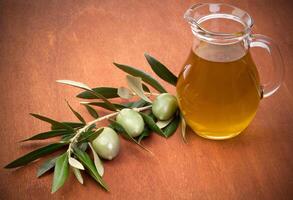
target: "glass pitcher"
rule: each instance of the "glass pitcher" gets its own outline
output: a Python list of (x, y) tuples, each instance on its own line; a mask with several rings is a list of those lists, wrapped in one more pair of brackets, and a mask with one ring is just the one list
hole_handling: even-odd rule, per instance
[[(248, 13), (231, 5), (219, 3), (204, 3), (194, 5), (187, 10), (184, 17), (189, 23), (194, 36), (192, 48), (188, 57), (179, 76), (176, 88), (178, 97), (179, 105), (187, 124), (199, 135), (206, 138), (218, 140), (231, 138), (239, 134), (247, 127), (254, 117), (260, 101), (263, 97), (267, 97), (273, 94), (280, 87), (284, 73), (284, 69), (282, 59), (278, 48), (271, 39), (265, 36), (251, 33), (253, 21)], [(259, 47), (265, 50), (272, 57), (273, 65), (271, 81), (262, 85), (260, 81), (259, 74), (250, 52), (252, 47)]]

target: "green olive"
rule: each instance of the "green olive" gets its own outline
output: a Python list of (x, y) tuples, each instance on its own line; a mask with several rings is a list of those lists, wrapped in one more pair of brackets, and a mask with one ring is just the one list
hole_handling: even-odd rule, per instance
[(130, 136), (134, 137), (139, 136), (142, 132), (144, 128), (144, 121), (142, 117), (138, 112), (131, 109), (125, 108), (120, 111), (116, 118), (117, 123), (119, 123), (125, 130)]
[(111, 160), (115, 157), (116, 157), (119, 152), (120, 144), (119, 137), (116, 132), (112, 129), (108, 127), (103, 127), (103, 131), (92, 141), (92, 145), (97, 154), (101, 157), (105, 159)]
[(175, 114), (178, 107), (178, 105), (177, 100), (175, 96), (168, 93), (164, 93), (157, 96), (157, 97), (153, 103), (152, 107), (152, 111), (155, 116), (160, 120), (167, 120), (169, 119)]

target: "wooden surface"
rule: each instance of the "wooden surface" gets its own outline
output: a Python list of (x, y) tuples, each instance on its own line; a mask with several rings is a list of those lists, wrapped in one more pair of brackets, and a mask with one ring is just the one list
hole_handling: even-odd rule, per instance
[(225, 1), (248, 11), (255, 20), (255, 31), (272, 37), (279, 44), (286, 69), (286, 80), (276, 95), (262, 101), (255, 119), (245, 132), (234, 139), (219, 142), (203, 139), (188, 131), (188, 145), (182, 142), (179, 131), (168, 140), (155, 135), (143, 143), (156, 155), (147, 154), (128, 142), (123, 141), (120, 154), (115, 160), (105, 163), (105, 179), (110, 187), (110, 193), (105, 192), (86, 176), (84, 186), (80, 185), (71, 175), (64, 187), (54, 195), (50, 195), (52, 175), (48, 175), (40, 179), (36, 179), (36, 169), (40, 163), (34, 163), (24, 168), (16, 170), (3, 170), (3, 166), (13, 159), (46, 143), (47, 142), (34, 142), (19, 145), (18, 141), (31, 135), (48, 129), (47, 125), (30, 117), (28, 113), (33, 112), (48, 115), (58, 120), (75, 120), (63, 101), (67, 98), (78, 111), (87, 114), (78, 104), (78, 99), (73, 97), (79, 90), (56, 84), (55, 79), (70, 79), (84, 82), (92, 86), (120, 86), (125, 84), (123, 73), (112, 66), (113, 61), (137, 66), (152, 73), (143, 56), (143, 52), (149, 52), (168, 66), (174, 73), (178, 74), (191, 46), (192, 36), (189, 27), (182, 17), (184, 12), (194, 1), (159, 1), (155, 0), (143, 1), (126, 0), (74, 1), (47, 1), (43, 0), (27, 1), (17, 0), (13, 1), (0, 1), (0, 78), (1, 108), (0, 119), (1, 123), (0, 140), (0, 199), (177, 199), (293, 199), (293, 78), (293, 4), (288, 1), (267, 0)]

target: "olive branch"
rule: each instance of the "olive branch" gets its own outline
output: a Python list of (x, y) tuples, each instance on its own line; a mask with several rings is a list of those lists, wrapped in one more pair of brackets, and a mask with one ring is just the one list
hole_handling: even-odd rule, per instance
[[(185, 131), (186, 125), (185, 121), (177, 107), (177, 102), (175, 97), (167, 93), (166, 89), (154, 78), (149, 74), (137, 68), (125, 65), (114, 63), (117, 68), (127, 73), (126, 79), (128, 87), (121, 87), (117, 88), (109, 87), (100, 87), (92, 88), (83, 83), (69, 80), (57, 80), (58, 83), (65, 84), (85, 90), (76, 97), (88, 100), (100, 100), (98, 101), (86, 101), (80, 102), (94, 119), (87, 123), (82, 116), (72, 108), (70, 104), (66, 101), (69, 108), (80, 122), (60, 122), (42, 115), (36, 114), (30, 114), (34, 117), (40, 120), (51, 124), (51, 130), (46, 132), (40, 133), (21, 141), (22, 142), (59, 137), (59, 141), (50, 144), (35, 150), (9, 163), (5, 168), (17, 168), (28, 164), (46, 155), (47, 155), (63, 149), (62, 153), (45, 161), (37, 170), (37, 178), (54, 170), (52, 189), (52, 193), (56, 192), (59, 188), (63, 186), (69, 174), (69, 168), (73, 173), (78, 181), (83, 185), (83, 179), (81, 170), (89, 174), (104, 190), (109, 191), (108, 187), (102, 177), (104, 173), (104, 168), (102, 164), (101, 158), (110, 159), (117, 154), (119, 147), (113, 142), (110, 144), (116, 146), (116, 152), (109, 158), (105, 157), (96, 146), (96, 143), (103, 134), (107, 137), (111, 134), (117, 135), (116, 132), (126, 139), (152, 154), (140, 141), (146, 138), (153, 132), (166, 138), (170, 137), (177, 129), (181, 121), (182, 135), (185, 142)], [(152, 56), (145, 54), (146, 59), (152, 69), (161, 79), (176, 87), (177, 77), (171, 72), (160, 62)], [(136, 101), (130, 101), (124, 104), (111, 102), (114, 98), (130, 99), (136, 96), (140, 99)], [(102, 108), (113, 112), (101, 117), (93, 106)], [(137, 125), (137, 127), (129, 127), (128, 120), (134, 116), (139, 123), (131, 123)], [(98, 123), (104, 120), (110, 121), (108, 127), (97, 127)], [(168, 112), (161, 112), (162, 103), (159, 101), (163, 101), (165, 108), (168, 107)], [(147, 87), (150, 86), (159, 93), (153, 92)], [(93, 159), (88, 153), (89, 146)], [(107, 149), (107, 153), (111, 153), (111, 149)], [(137, 129), (135, 133), (134, 129)]]

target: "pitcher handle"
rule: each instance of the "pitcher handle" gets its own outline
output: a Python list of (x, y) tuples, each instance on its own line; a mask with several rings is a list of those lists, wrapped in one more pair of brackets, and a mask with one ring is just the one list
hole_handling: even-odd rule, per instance
[(262, 89), (262, 93), (261, 97), (264, 98), (268, 97), (275, 93), (279, 88), (281, 85), (284, 78), (284, 66), (282, 57), (279, 49), (276, 43), (270, 38), (266, 36), (259, 34), (251, 34), (250, 37), (249, 41), (250, 47), (259, 47), (264, 49), (269, 53), (272, 58), (273, 62), (272, 72), (272, 76), (270, 81), (261, 85)]

